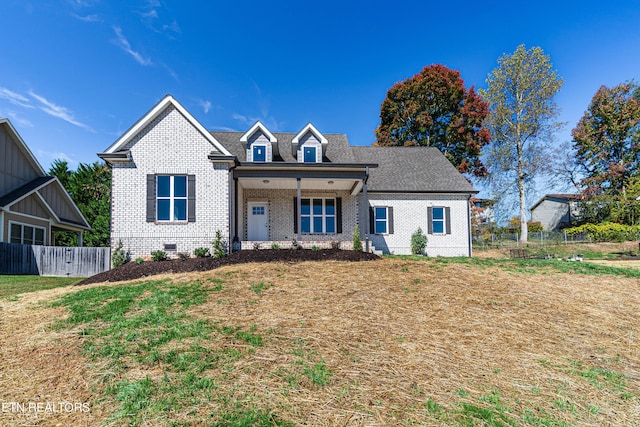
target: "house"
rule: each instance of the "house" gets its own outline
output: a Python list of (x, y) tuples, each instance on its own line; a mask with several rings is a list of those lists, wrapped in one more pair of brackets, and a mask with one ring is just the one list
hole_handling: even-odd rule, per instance
[(575, 194), (548, 194), (543, 197), (531, 207), (531, 220), (534, 222), (540, 222), (544, 231), (554, 231), (571, 226), (579, 217), (577, 203), (579, 199), (579, 195)]
[(99, 156), (112, 167), (112, 248), (121, 241), (131, 257), (147, 257), (151, 251), (190, 252), (199, 247), (209, 247), (219, 230), (233, 250), (290, 246), (294, 240), (305, 247), (352, 247), (352, 235), (357, 225), (367, 249), (387, 253), (410, 254), (411, 236), (420, 226), (428, 238), (427, 256), (471, 256), (469, 198), (477, 192), (437, 149), (428, 147), (351, 147), (345, 135), (321, 133), (311, 122), (295, 133), (272, 132), (259, 121), (245, 132), (208, 132), (173, 96), (167, 95)]
[(80, 245), (82, 241), (82, 233), (92, 229), (60, 182), (56, 177), (48, 176), (8, 119), (0, 117), (0, 242), (40, 245), (54, 245), (54, 231), (69, 231), (78, 233)]

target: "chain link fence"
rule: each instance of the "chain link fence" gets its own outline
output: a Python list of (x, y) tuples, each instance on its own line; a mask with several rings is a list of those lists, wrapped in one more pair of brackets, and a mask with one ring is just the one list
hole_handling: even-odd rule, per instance
[[(550, 246), (566, 244), (589, 243), (593, 243), (592, 238), (587, 234), (569, 235), (563, 231), (558, 232), (532, 232), (527, 234), (527, 247), (536, 246)], [(479, 234), (474, 234), (472, 238), (473, 247), (478, 249), (497, 248), (517, 248), (521, 246), (519, 233), (481, 233)]]

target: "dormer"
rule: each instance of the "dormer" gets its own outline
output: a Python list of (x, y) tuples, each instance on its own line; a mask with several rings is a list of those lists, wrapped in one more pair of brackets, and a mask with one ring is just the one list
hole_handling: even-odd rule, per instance
[(261, 163), (273, 161), (274, 155), (278, 156), (277, 138), (258, 120), (240, 139), (246, 150), (246, 156), (247, 162), (256, 162)]
[(322, 160), (326, 153), (326, 148), (328, 144), (328, 140), (309, 122), (292, 140), (292, 153), (299, 163), (322, 163)]

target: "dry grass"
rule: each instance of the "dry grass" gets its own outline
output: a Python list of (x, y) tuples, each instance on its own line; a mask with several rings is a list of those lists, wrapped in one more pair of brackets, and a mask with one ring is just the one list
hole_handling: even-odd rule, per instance
[[(453, 425), (466, 423), (464, 403), (502, 414), (519, 425), (640, 425), (640, 303), (639, 280), (614, 276), (584, 276), (573, 274), (525, 274), (492, 267), (387, 259), (361, 264), (336, 262), (289, 264), (251, 264), (225, 267), (211, 272), (181, 274), (172, 280), (189, 282), (217, 278), (224, 281), (224, 292), (211, 294), (207, 303), (189, 309), (191, 316), (257, 332), (266, 342), (235, 362), (232, 372), (212, 371), (203, 374), (219, 378), (216, 393), (251, 402), (296, 425), (340, 426), (389, 425)], [(114, 411), (115, 403), (109, 399), (96, 402), (105, 389), (97, 379), (101, 369), (80, 356), (81, 340), (76, 334), (51, 331), (52, 321), (65, 315), (64, 309), (44, 306), (40, 303), (70, 290), (56, 290), (27, 295), (14, 302), (0, 302), (0, 401), (91, 401), (90, 413), (46, 414), (30, 419), (17, 418), (14, 414), (0, 413), (0, 424), (30, 422), (40, 425), (96, 425)], [(174, 420), (184, 422), (206, 418), (220, 409), (220, 403), (212, 399), (173, 414)], [(317, 385), (301, 373), (301, 366), (322, 365), (332, 373), (327, 384)], [(126, 379), (163, 376), (162, 368), (131, 364), (122, 375)], [(205, 344), (213, 353), (221, 343), (213, 339)], [(258, 283), (272, 285), (258, 293), (250, 287)], [(162, 425), (164, 421), (149, 419), (143, 425)]]

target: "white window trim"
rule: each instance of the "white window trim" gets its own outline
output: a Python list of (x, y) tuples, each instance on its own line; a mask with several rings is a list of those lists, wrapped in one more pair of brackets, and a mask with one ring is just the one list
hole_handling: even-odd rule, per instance
[[(387, 206), (373, 206), (374, 220), (374, 228), (373, 233), (376, 234), (381, 235), (385, 235), (389, 234), (389, 207)], [(377, 233), (376, 230), (376, 224), (379, 222), (384, 222), (385, 224), (385, 231), (382, 233)], [(386, 213), (386, 218), (384, 219), (378, 219), (377, 215), (376, 214), (376, 209), (384, 209)]]
[[(431, 227), (433, 236), (434, 235), (446, 235), (447, 231), (446, 226), (446, 207), (442, 206), (433, 206), (432, 209), (432, 217), (431, 219), (432, 225)], [(436, 209), (442, 209), (442, 219), (435, 219), (434, 216), (434, 210)], [(434, 226), (436, 222), (441, 222), (442, 224), (442, 232), (435, 232), (434, 230)]]
[[(158, 188), (158, 179), (161, 177), (168, 176), (170, 179), (170, 194), (168, 197), (164, 196), (159, 196), (156, 191), (156, 221), (160, 223), (180, 223), (187, 222), (189, 217), (189, 204), (188, 200), (189, 194), (189, 179), (187, 175), (167, 175), (160, 174), (156, 176), (156, 189)], [(185, 178), (186, 194), (184, 197), (176, 197), (174, 194), (174, 179), (176, 176)], [(158, 218), (158, 211), (159, 213), (158, 202), (161, 200), (169, 200), (170, 207), (168, 220), (162, 220)], [(174, 204), (175, 200), (185, 200), (185, 219), (172, 219), (175, 217)]]
[[(310, 213), (307, 215), (300, 213), (300, 221), (302, 222), (302, 217), (308, 217), (310, 224), (310, 231), (306, 232), (302, 231), (302, 224), (300, 224), (300, 230), (302, 234), (307, 235), (321, 234), (328, 235), (337, 234), (337, 203), (336, 198), (328, 197), (302, 197), (300, 201), (309, 200)], [(322, 215), (313, 215), (313, 200), (322, 200)], [(322, 217), (322, 231), (317, 231), (313, 230), (313, 218)], [(326, 200), (333, 200), (334, 204), (334, 215), (326, 215)], [(326, 232), (326, 218), (334, 218), (334, 232)]]
[(40, 228), (43, 232), (43, 241), (41, 245), (47, 245), (47, 231), (46, 227), (25, 223), (14, 221), (8, 221), (8, 234), (9, 234), (7, 242), (12, 243), (12, 225), (18, 225), (21, 227), (20, 238), (20, 244), (24, 244), (24, 227), (33, 227), (32, 241), (31, 245), (36, 245), (35, 240), (35, 230)]

